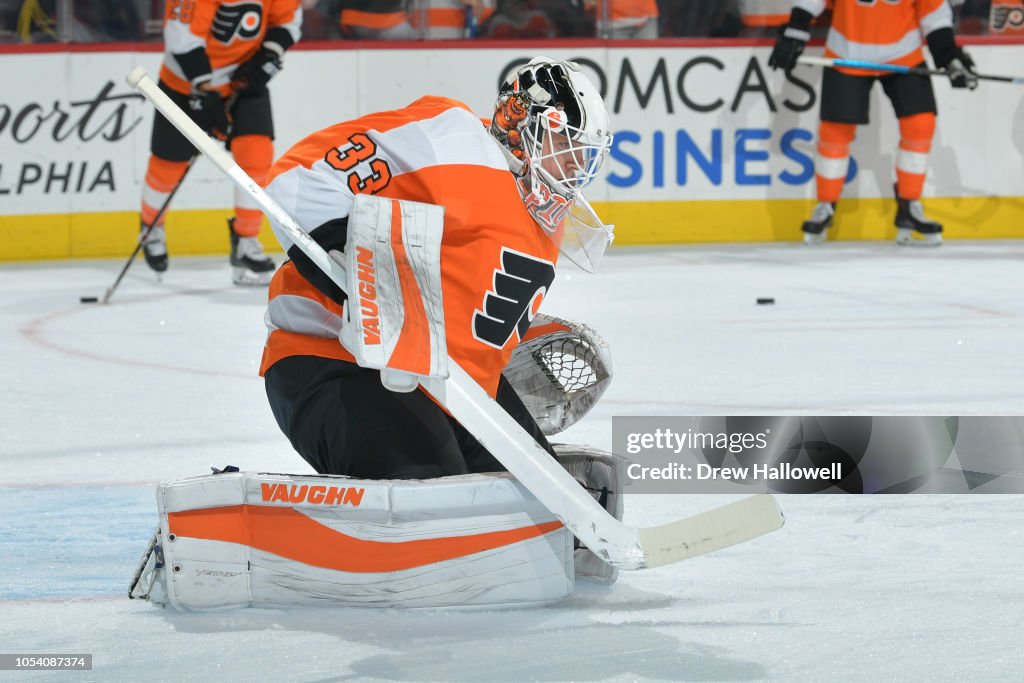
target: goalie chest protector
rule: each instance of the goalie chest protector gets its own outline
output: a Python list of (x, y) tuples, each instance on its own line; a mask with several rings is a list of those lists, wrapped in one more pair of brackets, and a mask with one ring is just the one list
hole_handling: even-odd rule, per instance
[(401, 607), (517, 607), (552, 603), (568, 595), (574, 586), (573, 536), (522, 486), (506, 474), (476, 474), (425, 481), (371, 481), (332, 476), (299, 476), (240, 472), (210, 475), (163, 483), (157, 488), (160, 523), (155, 561), (149, 600), (183, 609), (324, 604)]

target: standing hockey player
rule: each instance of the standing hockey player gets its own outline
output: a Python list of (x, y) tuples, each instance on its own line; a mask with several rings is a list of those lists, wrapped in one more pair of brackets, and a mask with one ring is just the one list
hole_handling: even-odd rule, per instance
[[(167, 0), (164, 27), (165, 54), (158, 85), (206, 131), (225, 140), (237, 163), (256, 181), (265, 185), (273, 159), (273, 127), (267, 82), (282, 68), (283, 53), (299, 39), (302, 14), (300, 0), (253, 0), (245, 3), (220, 0)], [(163, 272), (169, 267), (163, 215), (156, 216), (168, 195), (181, 180), (196, 149), (161, 115), (154, 118), (149, 160), (142, 199), (141, 218), (145, 260), (154, 271)], [(234, 283), (243, 285), (268, 284), (276, 266), (264, 252), (258, 238), (263, 213), (248, 195), (235, 189), (235, 215), (228, 222)], [(239, 94), (229, 112), (225, 104), (231, 92)], [(145, 230), (156, 219), (156, 223), (147, 234)]]
[[(427, 232), (440, 243), (429, 261), (438, 264), (440, 291), (431, 293), (443, 302), (443, 328), (448, 355), (550, 452), (552, 448), (502, 372), (553, 282), (559, 250), (592, 273), (611, 237), (580, 192), (595, 176), (611, 145), (607, 111), (597, 89), (572, 63), (538, 57), (509, 76), (501, 88), (491, 123), (487, 127), (459, 101), (427, 95), (400, 110), (374, 114), (327, 128), (302, 140), (275, 163), (267, 190), (325, 250), (337, 257), (362, 221), (352, 207), (356, 194), (444, 207), (443, 222)], [(271, 280), (267, 318), (269, 332), (261, 367), (272, 412), (294, 447), (317, 472), (373, 479), (402, 478), (423, 479), (469, 472), (503, 471), (503, 466), (421, 389), (402, 394), (385, 388), (383, 373), (357, 365), (352, 351), (344, 345), (348, 297), (275, 225), (275, 230), (290, 258)], [(390, 306), (409, 307), (409, 301), (378, 301), (382, 317)], [(364, 283), (372, 291), (372, 274)]]
[[(804, 242), (813, 244), (825, 241), (848, 170), (849, 149), (858, 125), (868, 123), (869, 97), (874, 80), (879, 80), (899, 119), (900, 141), (896, 164), (897, 244), (913, 244), (916, 235), (924, 245), (941, 245), (942, 225), (925, 216), (920, 202), (936, 120), (936, 101), (929, 76), (840, 68), (825, 68), (822, 80), (819, 137), (816, 164), (817, 204), (810, 219), (803, 223)], [(832, 24), (826, 40), (825, 56), (913, 67), (925, 65), (921, 42), (923, 35), (936, 66), (946, 70), (954, 88), (976, 88), (978, 83), (972, 59), (956, 44), (952, 27), (952, 12), (946, 0), (795, 0), (788, 23), (780, 32), (769, 61), (771, 67), (791, 71), (808, 40), (810, 23), (829, 6), (833, 12)]]

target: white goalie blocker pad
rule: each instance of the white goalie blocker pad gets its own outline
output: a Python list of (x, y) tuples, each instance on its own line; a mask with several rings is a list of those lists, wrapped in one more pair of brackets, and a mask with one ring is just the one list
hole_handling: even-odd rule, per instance
[(158, 485), (159, 528), (137, 572), (129, 595), (188, 610), (257, 606), (336, 605), (432, 608), (484, 608), (532, 606), (556, 602), (570, 593), (574, 585), (573, 535), (524, 488), (507, 474), (468, 475), (425, 481), (367, 481), (343, 477), (237, 473), (207, 475)]
[(444, 208), (436, 205), (356, 194), (348, 220), (348, 231), (345, 253), (333, 251), (329, 254), (345, 268), (347, 280), (346, 321), (339, 336), (340, 341), (362, 367), (380, 370), (383, 384), (393, 391), (413, 391), (422, 377), (447, 378), (449, 373), (441, 286), (440, 251), (444, 220)]
[(503, 374), (510, 383), (546, 436), (557, 434), (578, 421), (595, 405), (607, 388), (612, 378), (611, 354), (607, 344), (592, 328), (582, 324), (538, 313), (533, 320), (527, 333), (517, 346)]

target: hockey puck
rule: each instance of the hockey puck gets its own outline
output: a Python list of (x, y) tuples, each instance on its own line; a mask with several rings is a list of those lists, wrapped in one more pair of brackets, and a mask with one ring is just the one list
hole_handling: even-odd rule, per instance
[(80, 296), (80, 303), (98, 303), (99, 300), (98, 297), (92, 296)]
[(759, 305), (774, 304), (776, 299), (768, 297), (762, 298), (760, 297), (756, 299), (756, 303)]

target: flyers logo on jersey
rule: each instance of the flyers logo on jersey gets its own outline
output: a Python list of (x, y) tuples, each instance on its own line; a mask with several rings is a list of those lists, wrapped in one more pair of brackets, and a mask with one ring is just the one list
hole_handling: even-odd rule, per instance
[(519, 340), (523, 338), (544, 296), (553, 282), (555, 274), (554, 264), (507, 248), (501, 248), (501, 267), (494, 270), (492, 290), (486, 293), (482, 308), (475, 311), (472, 322), (474, 338), (496, 349), (503, 349), (514, 333), (518, 333)]
[(250, 40), (260, 35), (263, 8), (261, 2), (244, 1), (232, 3), (221, 4), (212, 23), (211, 32), (215, 39), (225, 44), (230, 43), (237, 37), (243, 40)]

